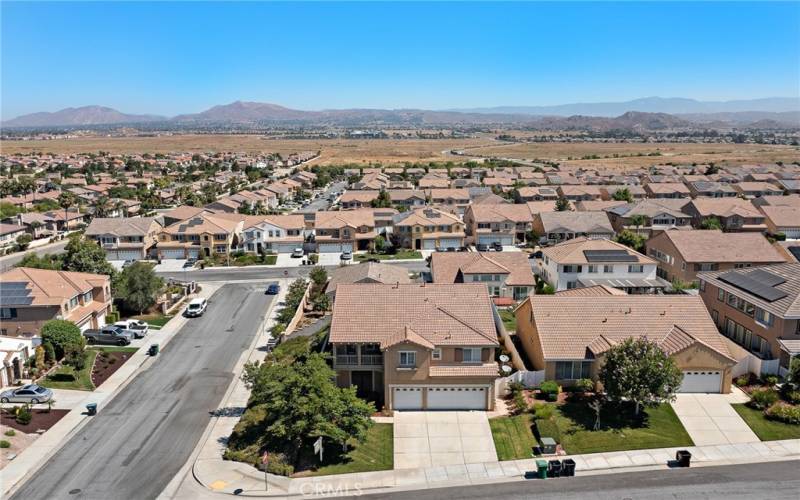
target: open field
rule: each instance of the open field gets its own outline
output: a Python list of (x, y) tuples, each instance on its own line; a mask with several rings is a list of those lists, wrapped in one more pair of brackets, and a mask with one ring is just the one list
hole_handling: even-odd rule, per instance
[[(12, 154), (36, 152), (73, 153), (107, 151), (112, 153), (223, 152), (276, 152), (284, 155), (305, 151), (321, 151), (321, 157), (313, 163), (326, 164), (355, 163), (365, 165), (372, 163), (388, 164), (418, 161), (452, 161), (457, 163), (467, 161), (470, 157), (445, 154), (452, 149), (465, 150), (470, 154), (517, 159), (546, 159), (560, 162), (568, 167), (636, 168), (669, 162), (688, 164), (693, 163), (771, 163), (777, 161), (790, 162), (800, 160), (800, 148), (792, 146), (778, 146), (751, 144), (631, 143), (502, 143), (495, 140), (492, 133), (480, 138), (460, 139), (413, 139), (403, 140), (385, 139), (363, 140), (337, 139), (271, 139), (258, 135), (179, 135), (155, 137), (83, 138), (34, 141), (3, 141), (0, 145), (3, 154)], [(603, 158), (607, 156), (645, 155), (659, 151), (662, 156), (634, 156), (618, 158)], [(579, 160), (586, 155), (598, 155), (599, 159)]]

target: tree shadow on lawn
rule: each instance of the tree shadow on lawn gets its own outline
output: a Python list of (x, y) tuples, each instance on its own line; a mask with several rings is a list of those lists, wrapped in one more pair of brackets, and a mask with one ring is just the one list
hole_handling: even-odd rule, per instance
[(66, 373), (55, 373), (47, 376), (45, 380), (52, 382), (73, 382), (77, 379), (74, 374)]
[[(602, 406), (600, 414), (600, 430), (621, 430), (625, 428), (644, 428), (649, 426), (648, 415), (643, 406), (637, 416), (635, 412), (635, 404), (626, 402), (605, 402)], [(588, 405), (593, 399), (576, 395), (571, 397), (563, 404), (559, 406), (560, 413), (574, 422), (576, 430), (582, 430), (593, 431), (596, 419), (595, 411)]]

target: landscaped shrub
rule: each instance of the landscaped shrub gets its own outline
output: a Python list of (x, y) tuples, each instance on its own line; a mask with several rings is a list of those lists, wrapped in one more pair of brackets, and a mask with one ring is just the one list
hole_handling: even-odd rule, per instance
[(48, 321), (42, 326), (41, 331), (43, 342), (52, 344), (57, 358), (63, 357), (65, 352), (69, 346), (73, 346), (83, 348), (85, 342), (80, 330), (73, 322), (55, 319)]
[(755, 408), (763, 410), (768, 408), (775, 404), (778, 401), (779, 397), (778, 393), (772, 389), (759, 389), (751, 393), (751, 398), (750, 405)]
[(764, 381), (766, 385), (773, 387), (778, 383), (779, 378), (775, 375), (768, 375), (764, 377)]
[(796, 406), (778, 403), (768, 408), (765, 413), (768, 418), (790, 424), (800, 425), (800, 406)]
[(4, 434), (9, 437), (11, 437), (15, 436), (16, 433), (15, 432), (13, 429), (8, 429)]
[(584, 392), (589, 392), (593, 391), (595, 386), (594, 382), (590, 379), (585, 378), (577, 380), (575, 386), (579, 391)]
[(782, 395), (783, 399), (790, 403), (795, 404), (800, 404), (800, 390), (796, 389), (792, 389), (789, 384), (785, 384), (782, 388)]
[(294, 471), (294, 466), (286, 462), (286, 458), (280, 454), (270, 454), (269, 458), (269, 462), (267, 466), (267, 472), (278, 475), (285, 476), (290, 476)]
[(743, 387), (749, 384), (749, 375), (741, 375), (735, 379), (735, 382), (738, 387)]
[(559, 388), (558, 384), (554, 381), (546, 381), (541, 383), (540, 390), (546, 399), (551, 401), (555, 401), (559, 392)]
[(0, 440), (0, 448), (10, 448), (11, 444), (9, 441), (5, 440)]
[(514, 393), (513, 394), (513, 401), (515, 409), (515, 413), (519, 414), (523, 413), (528, 410), (528, 406), (523, 391), (519, 391)]
[(44, 349), (46, 362), (51, 364), (55, 362), (56, 358), (55, 351), (53, 345), (49, 342), (44, 342), (42, 345)]
[(32, 415), (30, 411), (26, 406), (21, 406), (17, 411), (16, 418), (16, 422), (22, 425), (26, 425), (30, 423), (32, 419)]
[(551, 419), (554, 415), (555, 411), (553, 406), (548, 404), (540, 404), (535, 406), (534, 414), (536, 419), (543, 420), (547, 420)]

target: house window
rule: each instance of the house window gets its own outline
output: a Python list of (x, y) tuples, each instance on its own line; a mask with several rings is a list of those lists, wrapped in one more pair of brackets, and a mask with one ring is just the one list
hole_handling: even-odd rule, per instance
[(412, 351), (400, 351), (399, 354), (399, 366), (403, 368), (412, 368), (416, 366), (416, 352)]
[(706, 283), (704, 280), (700, 280), (700, 285), (699, 287), (700, 291), (705, 291), (705, 287)]
[(2, 307), (4, 308), (0, 308), (0, 319), (11, 319), (16, 317), (17, 315), (17, 310), (16, 308), (12, 308)]
[(612, 265), (604, 265), (604, 273), (613, 273), (614, 271), (614, 266)]
[(435, 348), (432, 352), (432, 359), (435, 360), (441, 360), (441, 349), (439, 348)]
[(558, 361), (556, 364), (556, 371), (555, 378), (558, 380), (574, 380), (582, 378), (589, 378), (591, 363), (590, 361)]
[(79, 304), (79, 297), (77, 296), (72, 298), (71, 297), (69, 304), (69, 308), (70, 310), (78, 306)]
[(725, 292), (723, 289), (719, 288), (718, 289), (718, 300), (720, 301), (724, 301), (725, 297)]
[(588, 273), (597, 273), (598, 271), (598, 266), (596, 265), (588, 265)]
[(87, 304), (92, 301), (93, 297), (92, 291), (88, 291), (90, 292), (86, 292), (83, 296), (83, 300), (85, 304)]
[(481, 348), (465, 348), (462, 350), (463, 354), (462, 361), (465, 363), (475, 363), (481, 361)]
[(769, 312), (759, 308), (757, 308), (755, 317), (758, 323), (766, 328), (771, 327), (774, 322), (774, 316)]
[(480, 275), (472, 275), (472, 281), (475, 282), (479, 282), (480, 280)]
[(643, 273), (644, 271), (644, 266), (640, 264), (636, 264), (638, 265), (629, 265), (628, 268), (628, 272), (631, 273)]
[(567, 289), (575, 289), (577, 286), (577, 281), (568, 281), (566, 285), (567, 285)]

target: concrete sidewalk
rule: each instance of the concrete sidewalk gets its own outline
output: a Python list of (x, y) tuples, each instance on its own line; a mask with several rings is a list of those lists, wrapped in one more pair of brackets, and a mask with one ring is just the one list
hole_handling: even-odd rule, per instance
[[(68, 398), (73, 409), (56, 424), (32, 443), (2, 470), (2, 498), (8, 498), (14, 490), (33, 474), (73, 435), (90, 419), (85, 410), (85, 405), (89, 403), (98, 403), (98, 413), (103, 410), (104, 406), (141, 371), (147, 369), (153, 361), (147, 353), (147, 349), (141, 348), (107, 380), (92, 392), (85, 391), (82, 399), (77, 391), (69, 391)], [(151, 330), (147, 337), (150, 343), (159, 343), (162, 351), (187, 320), (183, 316), (175, 316), (161, 330)], [(220, 286), (205, 284), (197, 296), (210, 297)]]
[[(386, 492), (435, 488), (440, 487), (524, 480), (526, 472), (536, 470), (536, 459), (441, 466), (412, 469), (404, 469), (292, 479), (269, 475), (269, 493), (265, 491), (264, 474), (249, 465), (222, 460), (218, 455), (216, 459), (207, 458), (197, 462), (194, 468), (195, 478), (210, 492), (230, 494), (239, 489), (241, 496), (276, 497), (312, 496), (337, 496), (359, 494), (363, 492)], [(792, 440), (752, 443), (687, 447), (692, 454), (692, 466), (706, 466), (800, 459), (800, 440)], [(557, 459), (572, 458), (576, 463), (576, 476), (628, 471), (667, 469), (679, 448), (665, 448), (565, 456)]]

